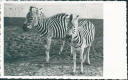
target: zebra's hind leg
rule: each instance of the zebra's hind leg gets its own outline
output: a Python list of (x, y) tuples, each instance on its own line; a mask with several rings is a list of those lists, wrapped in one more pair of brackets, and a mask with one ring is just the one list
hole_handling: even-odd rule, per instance
[(90, 65), (90, 60), (89, 56), (90, 50), (91, 45), (87, 47), (87, 51), (85, 55), (84, 56), (84, 62), (89, 65)]
[(73, 50), (72, 53), (73, 51), (72, 55), (73, 53), (73, 65), (74, 63), (73, 68), (73, 74), (77, 73), (76, 72), (76, 51)]
[(49, 54), (51, 42), (51, 38), (47, 38), (47, 44), (45, 46), (46, 52), (45, 50), (46, 58), (46, 62), (50, 63), (49, 62), (49, 58), (50, 58)]
[(60, 55), (62, 53), (65, 43), (65, 41), (63, 41), (63, 45), (62, 43), (59, 53)]

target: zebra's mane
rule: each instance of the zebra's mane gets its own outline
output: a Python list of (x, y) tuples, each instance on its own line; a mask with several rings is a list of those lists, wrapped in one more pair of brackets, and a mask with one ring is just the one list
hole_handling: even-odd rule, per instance
[(65, 16), (65, 17), (69, 15), (65, 13), (59, 13), (57, 14), (56, 14), (52, 16), (48, 17), (44, 16), (41, 16), (39, 13), (39, 23), (46, 22), (50, 20), (52, 19), (50, 18), (56, 18), (56, 19), (60, 16)]
[(55, 17), (62, 15), (61, 16), (67, 15), (66, 14), (66, 13), (59, 13), (52, 16)]
[(59, 13), (57, 14), (56, 14), (52, 16), (48, 17), (51, 18), (56, 18), (60, 16), (69, 16), (65, 13)]
[(84, 18), (78, 20), (78, 27), (81, 27), (85, 25), (87, 21), (88, 23), (88, 20), (86, 19), (82, 19)]
[(46, 19), (51, 18), (55, 18), (59, 16), (68, 16), (68, 14), (64, 13), (59, 13), (57, 14), (56, 14), (52, 16), (48, 17), (44, 16), (40, 16), (39, 14), (40, 19)]

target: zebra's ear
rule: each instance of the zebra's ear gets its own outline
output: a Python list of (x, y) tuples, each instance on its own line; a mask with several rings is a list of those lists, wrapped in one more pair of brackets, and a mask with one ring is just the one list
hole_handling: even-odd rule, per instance
[(79, 19), (79, 15), (76, 15), (74, 19), (74, 20), (78, 20)]
[(32, 12), (38, 12), (38, 8), (31, 6), (30, 7), (29, 11)]
[(75, 15), (71, 14), (69, 17), (69, 21), (71, 22), (78, 21), (79, 17), (79, 15)]
[(71, 14), (69, 18), (70, 22), (73, 20), (73, 14)]
[(31, 13), (32, 9), (33, 8), (35, 7), (32, 6), (30, 6), (29, 10)]
[(43, 8), (40, 8), (39, 10), (39, 14), (42, 15), (43, 15)]

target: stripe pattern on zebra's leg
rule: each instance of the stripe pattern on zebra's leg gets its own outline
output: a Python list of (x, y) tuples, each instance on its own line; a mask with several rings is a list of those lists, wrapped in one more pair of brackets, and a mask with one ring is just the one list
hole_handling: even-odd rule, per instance
[(63, 45), (62, 43), (59, 53), (60, 55), (62, 53), (65, 43), (65, 41), (63, 41)]

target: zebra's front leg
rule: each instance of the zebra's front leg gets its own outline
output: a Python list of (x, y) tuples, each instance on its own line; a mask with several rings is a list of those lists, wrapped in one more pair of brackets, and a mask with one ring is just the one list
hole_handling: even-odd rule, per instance
[(59, 53), (60, 55), (62, 53), (65, 43), (65, 41), (63, 41), (63, 45), (62, 43)]
[(46, 52), (45, 50), (46, 58), (46, 62), (49, 63), (50, 56), (49, 55), (50, 48), (51, 42), (51, 38), (47, 38), (47, 44), (45, 46)]
[(83, 53), (84, 55), (84, 48), (80, 49), (80, 55), (81, 67), (81, 72), (79, 73), (83, 74), (83, 68), (84, 58)]

